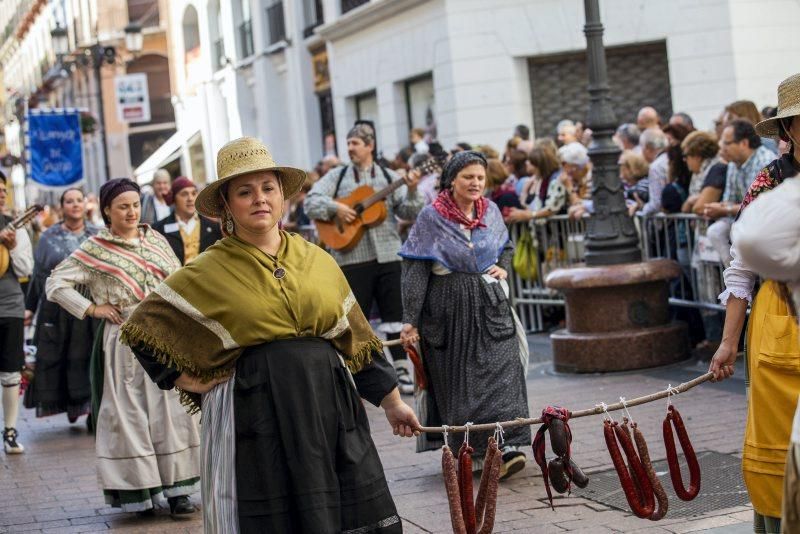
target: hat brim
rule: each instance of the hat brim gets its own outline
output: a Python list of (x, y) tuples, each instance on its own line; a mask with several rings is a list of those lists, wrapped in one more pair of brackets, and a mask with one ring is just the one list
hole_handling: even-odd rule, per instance
[(281, 184), (285, 199), (289, 199), (295, 196), (301, 189), (306, 179), (306, 172), (298, 168), (277, 166), (262, 169), (248, 170), (215, 181), (209, 184), (199, 193), (195, 203), (196, 208), (199, 213), (207, 217), (219, 219), (223, 212), (224, 204), (220, 195), (220, 188), (231, 180), (240, 176), (260, 172), (272, 172), (276, 174)]
[(778, 123), (780, 119), (788, 118), (800, 115), (800, 103), (780, 111), (776, 116), (759, 122), (755, 127), (756, 132), (759, 136), (768, 138), (779, 139), (779, 128)]

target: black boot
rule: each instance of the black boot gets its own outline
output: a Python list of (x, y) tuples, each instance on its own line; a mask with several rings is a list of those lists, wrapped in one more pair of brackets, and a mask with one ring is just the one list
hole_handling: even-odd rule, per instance
[(185, 516), (189, 514), (193, 514), (196, 510), (193, 504), (192, 504), (187, 496), (179, 496), (175, 497), (170, 497), (167, 499), (170, 507), (170, 512), (173, 517), (180, 516)]

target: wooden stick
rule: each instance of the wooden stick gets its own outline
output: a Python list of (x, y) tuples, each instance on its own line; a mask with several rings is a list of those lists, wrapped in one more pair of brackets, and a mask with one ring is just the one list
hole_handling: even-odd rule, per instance
[[(688, 382), (683, 383), (671, 389), (661, 391), (648, 395), (625, 401), (625, 406), (630, 407), (648, 403), (687, 391), (692, 388), (713, 378), (713, 372), (708, 372)], [(540, 418), (518, 418), (512, 421), (507, 421), (499, 423), (503, 429), (521, 426), (540, 424), (544, 422)], [(596, 407), (572, 412), (570, 419), (603, 414), (604, 410), (600, 405)], [(470, 425), (469, 432), (484, 431), (494, 431), (497, 427), (497, 423), (487, 423)], [(444, 433), (445, 427), (421, 427), (419, 431), (430, 433)], [(466, 431), (466, 426), (447, 426), (447, 433), (462, 433)], [(621, 401), (606, 406), (608, 412), (624, 409)]]
[(402, 344), (402, 341), (398, 338), (399, 339), (389, 340), (383, 340), (382, 343), (384, 347), (388, 347), (397, 346)]

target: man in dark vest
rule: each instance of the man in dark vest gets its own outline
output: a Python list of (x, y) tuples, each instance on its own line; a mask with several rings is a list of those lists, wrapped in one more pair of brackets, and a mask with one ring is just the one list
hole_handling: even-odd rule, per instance
[(195, 207), (195, 201), (198, 193), (196, 185), (189, 178), (180, 176), (172, 184), (170, 193), (167, 199), (169, 204), (174, 205), (174, 210), (169, 216), (155, 224), (153, 228), (165, 236), (182, 265), (186, 265), (207, 248), (222, 238), (219, 224), (198, 214)]
[(4, 450), (8, 455), (21, 453), (25, 450), (17, 440), (16, 426), (19, 409), (19, 393), (21, 378), (21, 370), (24, 364), (24, 318), (25, 308), (23, 292), (18, 279), (32, 275), (33, 265), (32, 246), (28, 235), (24, 228), (16, 230), (5, 228), (13, 219), (6, 214), (7, 188), (5, 175), (0, 171), (0, 230), (0, 243), (9, 251), (9, 262), (7, 270), (0, 277), (0, 384), (2, 391), (2, 405), (4, 422), (3, 437)]
[[(424, 205), (424, 197), (416, 191), (420, 176), (419, 171), (412, 171), (404, 178), (376, 163), (375, 130), (369, 122), (358, 122), (347, 135), (348, 153), (352, 164), (332, 169), (316, 182), (304, 200), (304, 208), (309, 218), (327, 221), (337, 217), (347, 224), (357, 217), (355, 210), (335, 199), (348, 195), (359, 186), (368, 185), (377, 191), (398, 180), (405, 180), (405, 185), (397, 189), (386, 198), (387, 217), (382, 224), (368, 229), (357, 245), (348, 252), (330, 251), (341, 267), (364, 314), (369, 317), (373, 301), (377, 304), (382, 323), (379, 328), (390, 340), (399, 339), (402, 326), (401, 259), (398, 255), (401, 244), (395, 216), (407, 221), (413, 221)], [(406, 394), (413, 393), (413, 378), (404, 349), (400, 345), (390, 348), (398, 378), (400, 392)]]

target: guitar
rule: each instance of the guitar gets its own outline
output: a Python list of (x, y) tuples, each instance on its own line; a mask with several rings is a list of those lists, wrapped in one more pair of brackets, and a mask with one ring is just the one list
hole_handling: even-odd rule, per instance
[[(3, 230), (17, 230), (32, 220), (39, 212), (43, 210), (43, 205), (35, 204), (30, 207), (20, 216), (9, 223)], [(7, 271), (10, 264), (10, 255), (9, 251), (5, 245), (0, 244), (0, 277), (2, 277)]]
[[(320, 240), (329, 248), (341, 252), (348, 252), (357, 246), (367, 229), (378, 226), (384, 222), (388, 213), (384, 199), (406, 183), (403, 179), (397, 179), (386, 187), (376, 192), (372, 187), (365, 185), (358, 187), (348, 195), (336, 199), (336, 201), (345, 204), (355, 210), (358, 216), (351, 222), (347, 223), (335, 216), (330, 221), (314, 220)], [(419, 170), (422, 176), (436, 172), (442, 172), (435, 158), (428, 158), (412, 169)]]

